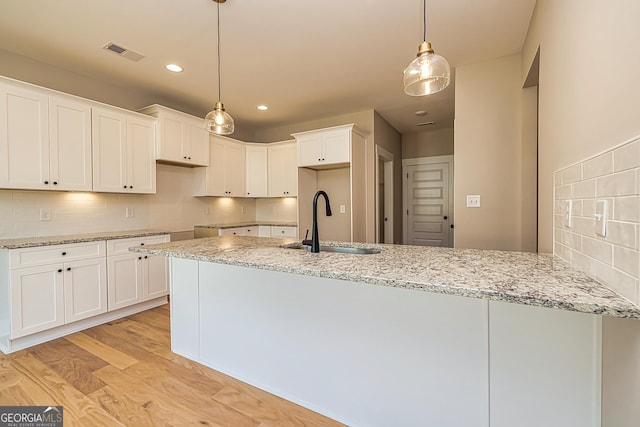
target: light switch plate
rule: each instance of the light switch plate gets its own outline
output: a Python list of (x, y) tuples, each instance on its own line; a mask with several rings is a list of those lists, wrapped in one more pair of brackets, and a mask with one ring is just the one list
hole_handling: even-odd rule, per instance
[(469, 208), (478, 208), (481, 206), (480, 203), (480, 195), (467, 195), (467, 205), (465, 205)]
[(568, 228), (572, 228), (573, 226), (573, 205), (572, 200), (566, 200), (564, 203), (564, 226)]
[(596, 211), (594, 215), (596, 219), (595, 222), (595, 234), (603, 237), (606, 236), (607, 209), (607, 200), (596, 200)]
[(346, 212), (346, 205), (340, 205), (339, 208), (341, 214), (347, 213)]

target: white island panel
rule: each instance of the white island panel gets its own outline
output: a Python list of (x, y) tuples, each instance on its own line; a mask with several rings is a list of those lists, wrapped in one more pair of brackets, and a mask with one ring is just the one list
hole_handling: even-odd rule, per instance
[[(208, 366), (348, 424), (358, 426), (421, 425), (488, 426), (488, 302), (482, 300), (370, 285), (359, 283), (211, 263), (199, 262), (200, 361)], [(183, 291), (193, 292), (193, 287), (173, 287), (172, 299)], [(183, 333), (179, 328), (172, 328), (172, 338)]]

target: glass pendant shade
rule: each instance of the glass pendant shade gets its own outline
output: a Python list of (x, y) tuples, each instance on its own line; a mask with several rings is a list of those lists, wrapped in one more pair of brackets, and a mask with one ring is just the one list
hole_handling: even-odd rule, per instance
[(234, 133), (234, 119), (226, 112), (222, 103), (219, 100), (215, 105), (214, 109), (205, 116), (205, 128), (211, 133), (222, 135), (228, 135)]
[(435, 54), (429, 42), (424, 41), (420, 44), (417, 56), (407, 67), (403, 72), (404, 88), (405, 93), (411, 96), (421, 96), (433, 94), (439, 92), (447, 87), (450, 82), (450, 68), (449, 64), (445, 58), (439, 55)]

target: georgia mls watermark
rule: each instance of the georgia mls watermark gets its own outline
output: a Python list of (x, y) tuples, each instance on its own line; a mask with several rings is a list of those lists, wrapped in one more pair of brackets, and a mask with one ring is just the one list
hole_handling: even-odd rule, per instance
[(0, 427), (63, 427), (63, 406), (0, 406)]

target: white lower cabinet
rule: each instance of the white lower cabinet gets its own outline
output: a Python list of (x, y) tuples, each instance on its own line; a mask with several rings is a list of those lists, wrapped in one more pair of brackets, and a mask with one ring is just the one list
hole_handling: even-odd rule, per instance
[(11, 337), (17, 338), (80, 320), (106, 312), (107, 289), (106, 276), (105, 242), (92, 242), (84, 244), (51, 246), (13, 250), (5, 258), (10, 261), (10, 276), (9, 281)]
[(147, 244), (164, 243), (169, 241), (169, 235), (113, 240), (107, 242), (108, 286), (108, 310), (111, 311), (130, 306), (145, 301), (169, 294), (168, 279), (168, 263), (166, 257), (145, 255), (128, 251), (128, 247), (141, 246)]
[(87, 242), (6, 250), (0, 250), (0, 350), (6, 353), (29, 347), (92, 326), (166, 303), (166, 296), (169, 292), (168, 273), (168, 260), (164, 257), (139, 254), (127, 251), (130, 246), (169, 242), (169, 235), (157, 235), (147, 237)]

